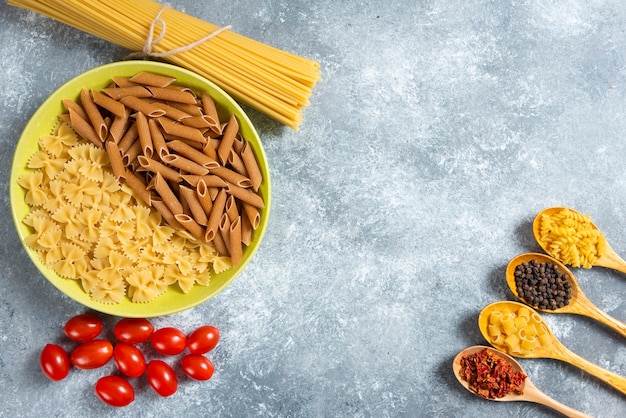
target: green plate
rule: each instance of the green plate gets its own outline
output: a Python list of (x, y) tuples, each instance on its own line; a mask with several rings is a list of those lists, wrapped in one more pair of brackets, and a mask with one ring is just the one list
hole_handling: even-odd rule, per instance
[(130, 77), (142, 71), (148, 71), (176, 78), (178, 83), (188, 86), (198, 93), (205, 92), (212, 96), (218, 108), (222, 121), (230, 114), (236, 114), (243, 137), (249, 142), (255, 153), (264, 179), (259, 191), (266, 205), (261, 211), (261, 223), (254, 232), (251, 244), (245, 248), (241, 262), (234, 268), (213, 276), (208, 286), (195, 285), (186, 295), (176, 285), (170, 286), (166, 293), (147, 303), (133, 303), (126, 296), (120, 304), (103, 304), (92, 300), (83, 290), (79, 281), (60, 277), (51, 269), (45, 266), (36, 252), (24, 245), (26, 251), (32, 261), (51, 284), (63, 293), (86, 307), (103, 313), (124, 317), (153, 317), (172, 314), (194, 307), (212, 298), (220, 292), (240, 274), (256, 252), (265, 233), (269, 217), (271, 202), (271, 183), (265, 153), (256, 130), (247, 116), (238, 104), (227, 94), (214, 84), (192, 72), (170, 64), (147, 61), (123, 61), (96, 67), (68, 81), (47, 98), (28, 122), (17, 144), (11, 170), (10, 193), (12, 216), (21, 241), (31, 234), (30, 228), (22, 222), (30, 210), (25, 201), (25, 191), (17, 182), (18, 178), (29, 170), (26, 166), (29, 159), (38, 149), (38, 137), (50, 134), (58, 121), (58, 116), (65, 111), (62, 104), (63, 99), (78, 99), (82, 88), (101, 89), (109, 85), (112, 77)]

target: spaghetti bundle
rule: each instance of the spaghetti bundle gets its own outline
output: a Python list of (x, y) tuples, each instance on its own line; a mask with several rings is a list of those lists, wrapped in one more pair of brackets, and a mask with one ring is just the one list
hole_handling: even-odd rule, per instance
[[(169, 62), (192, 71), (210, 80), (238, 100), (262, 112), (285, 125), (297, 130), (302, 121), (302, 109), (308, 104), (311, 93), (320, 76), (319, 63), (262, 43), (168, 7), (151, 0), (9, 0), (8, 4), (32, 10), (133, 51), (141, 51), (145, 49), (147, 39), (154, 38), (156, 42), (148, 44), (152, 52)], [(213, 37), (198, 45), (198, 41), (214, 33)]]

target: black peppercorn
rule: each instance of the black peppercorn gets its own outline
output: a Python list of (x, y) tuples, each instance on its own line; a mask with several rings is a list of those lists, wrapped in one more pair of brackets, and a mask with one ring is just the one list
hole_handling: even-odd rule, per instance
[(553, 310), (561, 308), (569, 304), (571, 297), (571, 284), (568, 280), (567, 276), (559, 270), (557, 266), (549, 262), (541, 263), (536, 260), (533, 260), (519, 264), (516, 268), (514, 272), (516, 288), (519, 297), (531, 305), (538, 308), (543, 309)]

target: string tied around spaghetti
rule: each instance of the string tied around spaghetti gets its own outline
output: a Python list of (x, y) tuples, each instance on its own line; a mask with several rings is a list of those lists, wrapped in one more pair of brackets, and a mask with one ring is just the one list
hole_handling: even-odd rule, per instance
[[(156, 52), (152, 51), (153, 46), (157, 45), (165, 37), (167, 29), (166, 21), (161, 18), (161, 15), (168, 6), (163, 6), (158, 12), (151, 23), (146, 41), (144, 44), (142, 51), (129, 54), (125, 59), (130, 59), (141, 58), (146, 59), (150, 57), (161, 58), (167, 57), (182, 52), (188, 51), (216, 36), (222, 32), (231, 29), (231, 25), (227, 25), (219, 28), (211, 33), (200, 39), (189, 44), (185, 45), (163, 52)], [(158, 37), (154, 40), (154, 35), (157, 25), (161, 25), (161, 30)]]

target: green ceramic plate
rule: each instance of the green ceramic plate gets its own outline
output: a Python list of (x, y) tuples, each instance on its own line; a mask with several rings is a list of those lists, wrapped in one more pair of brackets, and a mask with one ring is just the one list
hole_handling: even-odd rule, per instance
[(208, 286), (195, 286), (186, 295), (175, 285), (171, 286), (166, 293), (149, 303), (133, 303), (127, 297), (119, 304), (112, 305), (104, 304), (94, 301), (83, 291), (79, 281), (61, 278), (52, 270), (44, 265), (36, 252), (24, 245), (26, 252), (43, 275), (60, 291), (88, 308), (108, 314), (124, 317), (153, 317), (171, 314), (191, 308), (205, 302), (219, 293), (240, 274), (257, 250), (266, 230), (271, 204), (271, 183), (265, 154), (257, 132), (247, 116), (236, 102), (216, 85), (192, 72), (169, 64), (146, 61), (125, 61), (105, 65), (92, 69), (70, 80), (53, 93), (38, 109), (27, 124), (17, 144), (11, 170), (10, 191), (12, 214), (19, 237), (24, 242), (25, 237), (31, 234), (31, 230), (22, 221), (29, 212), (29, 206), (24, 202), (25, 190), (17, 184), (17, 179), (27, 171), (26, 164), (31, 155), (37, 151), (39, 137), (50, 133), (58, 121), (57, 117), (66, 110), (62, 107), (62, 100), (67, 98), (78, 99), (82, 88), (102, 89), (108, 85), (112, 77), (130, 77), (142, 71), (148, 71), (173, 77), (180, 83), (190, 87), (197, 92), (206, 92), (214, 98), (222, 119), (233, 113), (237, 116), (242, 134), (252, 147), (258, 160), (264, 179), (259, 191), (265, 201), (265, 207), (261, 212), (261, 225), (254, 231), (252, 244), (245, 248), (241, 263), (236, 267), (214, 276)]

